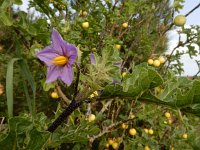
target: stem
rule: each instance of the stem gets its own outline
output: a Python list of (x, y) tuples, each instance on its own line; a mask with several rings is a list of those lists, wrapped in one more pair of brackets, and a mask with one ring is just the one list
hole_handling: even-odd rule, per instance
[(180, 109), (178, 109), (178, 114), (181, 121), (182, 122), (184, 123), (182, 115)]
[(200, 7), (200, 3), (196, 6), (184, 16), (188, 17), (187, 16), (189, 15), (199, 7)]
[(84, 103), (84, 102), (89, 103), (91, 102), (87, 100), (83, 101), (75, 102), (77, 101), (72, 101), (70, 104), (60, 115), (51, 125), (47, 130), (48, 131), (52, 133), (56, 130), (59, 125), (61, 125), (62, 122), (74, 111)]
[(60, 87), (60, 85), (59, 87), (57, 84), (56, 89), (59, 95), (67, 105), (69, 105), (71, 101), (68, 99), (62, 91)]

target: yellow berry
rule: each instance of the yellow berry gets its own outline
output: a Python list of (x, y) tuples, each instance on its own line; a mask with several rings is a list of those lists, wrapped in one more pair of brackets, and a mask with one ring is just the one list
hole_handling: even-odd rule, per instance
[(127, 129), (128, 127), (128, 125), (124, 123), (123, 122), (121, 126), (123, 129)]
[(155, 60), (154, 59), (153, 64), (155, 67), (159, 67), (160, 65), (160, 61), (159, 60)]
[(148, 64), (151, 65), (152, 65), (154, 61), (152, 60), (154, 59), (148, 59)]
[(169, 119), (171, 116), (172, 115), (168, 112), (165, 112), (165, 117)]
[(147, 133), (150, 131), (146, 128), (144, 129), (145, 133), (149, 134)]
[(125, 76), (127, 73), (128, 72), (123, 72), (122, 75), (122, 77), (126, 77)]
[(89, 22), (83, 22), (82, 25), (82, 27), (86, 29), (87, 28), (89, 27)]
[(82, 15), (85, 16), (87, 15), (87, 11), (83, 11)]
[(172, 123), (172, 119), (170, 117), (168, 120), (168, 124), (171, 125)]
[(82, 16), (83, 16), (83, 12), (84, 11), (80, 10), (79, 15)]
[(121, 45), (117, 44), (115, 46), (116, 49), (121, 49)]
[(96, 51), (96, 50), (95, 46), (93, 49), (92, 47), (92, 51)]
[(148, 133), (151, 135), (153, 135), (154, 131), (151, 129), (149, 129)]
[(177, 26), (184, 26), (186, 22), (186, 17), (183, 15), (177, 15), (174, 19), (174, 24)]
[(109, 148), (109, 143), (106, 143), (106, 148)]
[(132, 113), (130, 116), (131, 119), (134, 119), (135, 117), (134, 113), (133, 115)]
[(122, 24), (123, 29), (124, 28), (127, 28), (128, 26), (128, 22), (126, 22)]
[(111, 139), (109, 139), (108, 142), (109, 145), (111, 145), (115, 142)]
[(150, 146), (146, 146), (145, 145), (144, 150), (152, 150), (148, 147)]
[(95, 120), (96, 116), (94, 114), (90, 114), (88, 117), (88, 121), (91, 122)]
[(185, 132), (182, 136), (183, 139), (187, 139), (188, 137), (188, 136)]
[(117, 148), (118, 150), (118, 143), (117, 142), (113, 142), (112, 144), (112, 148), (116, 150)]
[(131, 128), (129, 131), (129, 134), (133, 136), (137, 134), (137, 132), (135, 128)]
[(57, 99), (59, 98), (59, 96), (57, 92), (52, 92), (51, 95), (52, 98)]
[(158, 59), (162, 65), (165, 61), (165, 58), (162, 56), (161, 55)]
[(94, 98), (92, 97), (98, 96), (98, 92), (96, 91), (92, 93), (89, 97), (90, 98)]

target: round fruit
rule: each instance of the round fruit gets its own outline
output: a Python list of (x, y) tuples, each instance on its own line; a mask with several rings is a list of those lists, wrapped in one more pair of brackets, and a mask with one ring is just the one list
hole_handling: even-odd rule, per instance
[(96, 51), (96, 50), (95, 46), (93, 49), (92, 47), (92, 51)]
[(128, 72), (123, 72), (122, 75), (122, 77), (126, 77), (125, 76), (127, 73)]
[(148, 133), (151, 135), (153, 135), (154, 131), (151, 129), (149, 129)]
[(155, 60), (154, 59), (153, 64), (155, 67), (159, 67), (160, 65), (160, 61), (159, 60)]
[(128, 125), (124, 123), (123, 122), (121, 126), (122, 128), (123, 129), (127, 129), (128, 127)]
[(52, 92), (51, 95), (52, 98), (57, 99), (59, 98), (58, 93), (56, 92)]
[(82, 15), (85, 16), (87, 15), (87, 11), (83, 11)]
[(84, 11), (80, 10), (79, 15), (82, 16), (83, 16), (83, 12)]
[(123, 29), (124, 28), (127, 28), (128, 26), (128, 22), (126, 22), (122, 24)]
[(150, 150), (149, 146), (145, 146), (144, 149), (145, 150)]
[(87, 28), (89, 27), (89, 22), (83, 22), (82, 25), (82, 27), (86, 29)]
[(87, 15), (87, 11), (84, 11), (80, 10), (79, 15), (83, 17)]
[(133, 136), (136, 135), (137, 132), (135, 128), (131, 128), (129, 131), (129, 134)]
[(146, 128), (144, 129), (145, 133), (149, 134), (147, 133), (150, 131)]
[(121, 45), (117, 44), (115, 46), (116, 49), (121, 49)]
[(88, 121), (91, 122), (95, 120), (96, 116), (94, 114), (90, 114), (88, 118)]
[(148, 59), (148, 64), (151, 65), (152, 65), (154, 61), (152, 60), (154, 59)]
[(168, 124), (171, 125), (172, 123), (172, 119), (170, 117), (168, 120)]
[(117, 148), (118, 150), (118, 143), (117, 142), (113, 142), (112, 144), (112, 148), (116, 150)]
[(171, 116), (172, 115), (168, 112), (165, 112), (165, 117), (169, 119)]
[(134, 113), (133, 115), (132, 113), (130, 116), (131, 119), (134, 119), (135, 117)]
[(109, 148), (109, 143), (107, 143), (106, 146), (106, 148)]
[(174, 19), (174, 24), (177, 26), (184, 26), (186, 22), (186, 17), (183, 15), (177, 15)]
[(108, 142), (109, 145), (111, 145), (115, 142), (111, 139), (109, 139)]
[(157, 59), (159, 60), (161, 64), (165, 63), (165, 58), (162, 56), (161, 56)]
[(188, 136), (185, 132), (182, 136), (183, 139), (187, 139), (188, 137)]

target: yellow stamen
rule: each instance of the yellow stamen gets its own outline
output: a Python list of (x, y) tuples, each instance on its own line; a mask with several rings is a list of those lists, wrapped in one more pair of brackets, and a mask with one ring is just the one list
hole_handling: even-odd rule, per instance
[(66, 64), (68, 62), (68, 58), (64, 56), (57, 56), (59, 57), (55, 57), (53, 61), (53, 64), (61, 66)]

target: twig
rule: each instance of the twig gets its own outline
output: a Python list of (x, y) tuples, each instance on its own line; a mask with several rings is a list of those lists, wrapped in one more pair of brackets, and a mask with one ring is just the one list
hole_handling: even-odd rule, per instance
[[(180, 42), (180, 36), (179, 38), (179, 42), (177, 46), (173, 48), (173, 49), (170, 54), (168, 58), (168, 64), (166, 68), (164, 69), (166, 70), (165, 75), (167, 71), (167, 69), (168, 69), (170, 65), (170, 61), (172, 56), (174, 52), (178, 47), (183, 46), (186, 44), (187, 44), (192, 41), (192, 40), (196, 38), (196, 36), (193, 37), (189, 38), (191, 39), (188, 39), (183, 43)], [(164, 66), (167, 61), (165, 61), (165, 63), (163, 65), (160, 69)]]
[(199, 7), (200, 7), (200, 3), (196, 6), (184, 16), (188, 17), (187, 16), (189, 15), (195, 10)]
[(114, 100), (112, 99), (108, 101), (103, 107), (100, 111), (99, 113), (103, 113), (108, 107), (112, 102)]
[(193, 76), (192, 77), (193, 80), (197, 77), (200, 72), (200, 70)]
[(86, 101), (82, 101), (76, 102), (78, 101), (72, 101), (70, 104), (61, 114), (51, 125), (47, 130), (48, 131), (52, 133), (56, 130), (59, 125), (61, 125), (64, 120), (74, 111), (84, 103), (84, 102), (89, 103), (91, 102), (88, 100), (84, 100)]
[(90, 140), (91, 143), (96, 139), (102, 136), (107, 133), (117, 130), (118, 129), (111, 129), (118, 126), (120, 125), (120, 124), (128, 122), (134, 120), (132, 119), (126, 119), (128, 120), (121, 121), (114, 123), (113, 122), (110, 126), (106, 127), (103, 128), (102, 132), (101, 132), (97, 135), (90, 137), (89, 136)]
[(68, 99), (62, 91), (60, 87), (61, 86), (56, 85), (56, 89), (58, 93), (58, 94), (63, 100), (67, 105), (69, 105), (71, 101)]
[(2, 117), (2, 119), (0, 125), (0, 132), (2, 129), (2, 127), (5, 117)]

